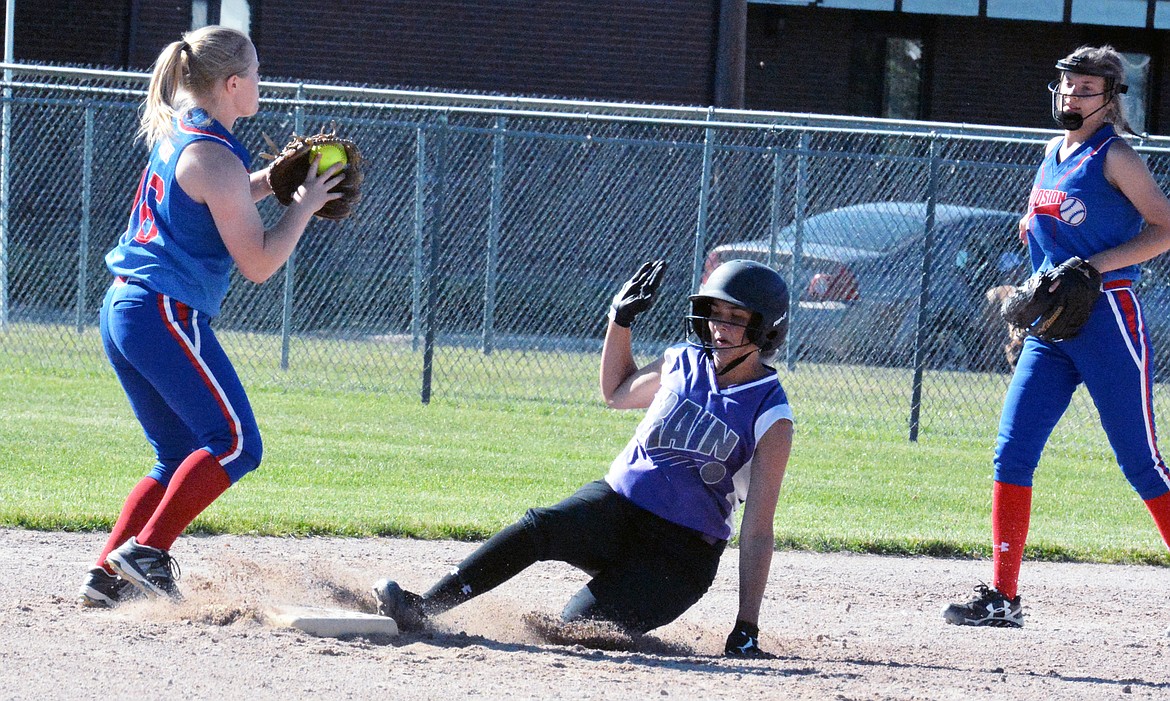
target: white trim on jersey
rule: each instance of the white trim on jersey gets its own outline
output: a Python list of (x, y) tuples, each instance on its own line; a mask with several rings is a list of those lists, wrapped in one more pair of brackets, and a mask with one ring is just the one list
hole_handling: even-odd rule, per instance
[(755, 441), (757, 444), (770, 427), (780, 420), (786, 420), (794, 422), (793, 415), (790, 405), (784, 404), (773, 407), (766, 411), (758, 417), (754, 425), (754, 431)]
[(182, 340), (198, 364), (204, 376), (213, 386), (221, 404), (226, 410), (232, 422), (236, 446), (232, 453), (221, 458), (216, 456), (221, 466), (226, 467), (243, 453), (243, 434), (241, 422), (227, 395), (210, 369), (201, 357), (198, 333), (196, 310), (192, 309), (192, 327), (196, 329), (196, 336), (194, 340), (187, 336), (178, 320), (174, 316), (172, 302), (172, 297), (161, 295), (168, 322), (172, 327), (176, 336)]
[(733, 491), (727, 496), (731, 506), (726, 521), (732, 538), (736, 533), (736, 515), (740, 505), (746, 501), (750, 484), (753, 461), (749, 459), (732, 477)]
[[(712, 382), (712, 388), (715, 393), (723, 395), (729, 395), (748, 390), (763, 384), (772, 382), (779, 383), (778, 379), (774, 374), (770, 374), (763, 378), (746, 383), (734, 385), (724, 388), (719, 388), (716, 382)], [(711, 369), (715, 365), (711, 362)]]

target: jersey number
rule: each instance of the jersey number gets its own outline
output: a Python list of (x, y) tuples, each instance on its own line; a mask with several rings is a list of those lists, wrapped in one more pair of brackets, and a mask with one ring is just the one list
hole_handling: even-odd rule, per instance
[(141, 192), (136, 205), (139, 224), (134, 240), (139, 243), (146, 244), (153, 240), (159, 233), (155, 221), (155, 207), (166, 197), (164, 182), (157, 173), (151, 173), (145, 191)]

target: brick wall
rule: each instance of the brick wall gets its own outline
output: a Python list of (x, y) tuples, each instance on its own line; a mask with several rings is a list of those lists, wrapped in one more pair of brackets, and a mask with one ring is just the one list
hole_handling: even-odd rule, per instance
[(375, 3), (358, 0), (338, 0), (330, 5), (331, 23), (353, 32), (341, 43), (327, 33), (304, 33), (302, 28), (314, 25), (322, 10), (315, 0), (288, 0), (279, 12), (264, 11), (261, 26), (254, 31), (265, 74), (396, 86), (674, 104), (706, 104), (710, 101), (718, 1), (702, 0), (580, 2), (576, 0), (482, 0), (473, 4), (457, 0), (385, 0)]
[[(705, 106), (711, 102), (719, 0), (611, 0), (602, 3), (573, 0), (430, 0), (333, 0), (326, 11), (318, 0), (283, 0), (278, 5), (252, 0), (252, 29), (265, 77), (480, 92)], [(17, 3), (17, 60), (147, 70), (161, 49), (190, 26), (190, 1), (125, 0), (115, 1), (43, 0)], [(321, 26), (339, 28), (336, 32), (317, 30)]]
[(1053, 63), (1080, 45), (1110, 43), (1120, 50), (1144, 53), (1152, 56), (1149, 100), (1152, 108), (1149, 131), (1158, 134), (1170, 133), (1170, 90), (1163, 89), (1170, 77), (1170, 33), (1079, 25), (966, 18), (755, 5), (749, 9), (746, 72), (747, 108), (791, 112), (876, 115), (857, 113), (849, 99), (852, 72), (858, 69), (849, 62), (852, 48), (867, 35), (911, 35), (923, 39), (925, 52), (924, 119), (936, 121), (1047, 128), (1052, 126), (1047, 84), (1058, 76)]
[[(265, 77), (490, 93), (707, 106), (712, 101), (719, 0), (610, 0), (604, 3), (575, 0), (339, 0), (329, 3), (328, 26), (345, 28), (335, 33), (311, 29), (322, 25), (322, 4), (317, 0), (253, 1), (253, 32)], [(898, 33), (923, 38), (926, 49), (923, 118), (938, 121), (1037, 127), (1051, 127), (1047, 83), (1055, 77), (1053, 62), (1081, 44), (1110, 42), (1119, 49), (1152, 55), (1150, 133), (1170, 134), (1170, 58), (1169, 33), (1104, 27), (752, 4), (748, 11), (745, 93), (748, 109), (837, 114), (859, 113), (852, 50), (861, 38)], [(147, 70), (162, 47), (190, 26), (190, 0), (45, 0), (17, 3), (16, 60)]]

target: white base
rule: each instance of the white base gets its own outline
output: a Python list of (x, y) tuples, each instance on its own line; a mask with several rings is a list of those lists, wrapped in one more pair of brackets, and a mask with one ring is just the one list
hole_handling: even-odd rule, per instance
[(285, 605), (269, 606), (265, 611), (265, 617), (271, 625), (296, 628), (317, 637), (338, 637), (364, 635), (397, 635), (399, 631), (396, 623), (392, 618), (345, 609)]

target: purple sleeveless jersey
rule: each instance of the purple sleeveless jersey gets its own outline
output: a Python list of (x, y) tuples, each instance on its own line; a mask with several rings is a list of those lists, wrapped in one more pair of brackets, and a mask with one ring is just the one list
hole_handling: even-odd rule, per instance
[(613, 462), (605, 479), (613, 489), (640, 507), (667, 520), (724, 541), (731, 537), (735, 509), (746, 498), (752, 458), (759, 438), (778, 420), (793, 418), (785, 393), (775, 373), (756, 381), (721, 389), (717, 386), (713, 363), (700, 349), (683, 344), (671, 347), (665, 352), (661, 387), (630, 442)]

